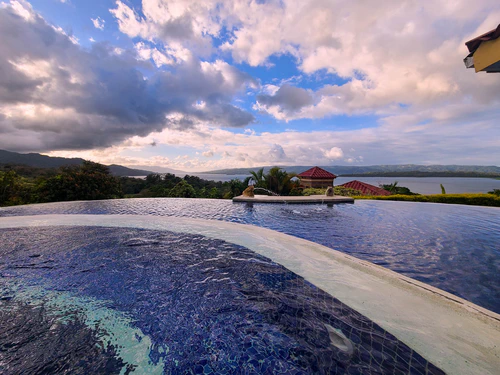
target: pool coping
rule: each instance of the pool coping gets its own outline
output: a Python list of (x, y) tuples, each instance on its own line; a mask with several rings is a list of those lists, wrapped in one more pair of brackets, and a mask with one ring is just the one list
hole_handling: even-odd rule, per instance
[(8, 228), (42, 226), (82, 226), (129, 227), (197, 234), (220, 239), (246, 247), (283, 265), (370, 319), (449, 374), (495, 374), (500, 366), (500, 315), (439, 289), (384, 268), (315, 243), (271, 230), (255, 226), (221, 221), (175, 217), (154, 217), (142, 215), (36, 215), (7, 217), (0, 218), (0, 228)]

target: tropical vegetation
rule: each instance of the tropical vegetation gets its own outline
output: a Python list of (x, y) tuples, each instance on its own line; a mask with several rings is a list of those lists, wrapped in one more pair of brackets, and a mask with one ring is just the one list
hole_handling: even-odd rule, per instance
[(389, 191), (391, 194), (408, 195), (416, 195), (418, 194), (412, 192), (406, 187), (400, 186), (398, 185), (398, 181), (393, 182), (395, 183), (389, 184), (381, 184), (380, 187), (385, 190)]
[[(251, 183), (253, 182), (255, 188), (265, 189), (279, 195), (300, 195), (299, 184), (298, 180), (291, 180), (298, 175), (295, 173), (289, 173), (279, 167), (272, 167), (267, 174), (264, 173), (264, 169), (262, 168), (257, 171), (250, 171), (251, 177)], [(258, 189), (257, 189), (255, 194), (259, 194)]]
[(207, 181), (195, 176), (178, 177), (172, 174), (150, 174), (144, 179), (128, 177), (116, 177), (111, 174), (108, 167), (85, 160), (81, 165), (65, 166), (58, 168), (42, 168), (19, 166), (0, 166), (0, 206), (7, 206), (23, 204), (65, 201), (140, 197), (169, 197), (230, 199), (235, 196), (240, 195), (244, 189), (248, 187), (250, 176), (243, 181), (236, 179), (226, 182)]
[(88, 161), (84, 161), (82, 165), (61, 167), (56, 173), (36, 173), (37, 178), (21, 176), (14, 170), (6, 170), (0, 171), (0, 206), (34, 203), (61, 201), (88, 200), (118, 198), (123, 196), (120, 181), (117, 177), (112, 176), (106, 166)]
[[(358, 190), (341, 186), (334, 186), (334, 193), (335, 195), (346, 196), (358, 196), (363, 194)], [(325, 195), (326, 191), (326, 189), (322, 188), (306, 188), (302, 191), (302, 195), (306, 196), (315, 195)]]
[[(268, 173), (264, 173), (264, 168), (249, 172), (249, 176), (243, 181), (236, 179), (226, 182), (208, 181), (195, 176), (178, 177), (172, 174), (150, 174), (145, 179), (129, 177), (114, 177), (107, 166), (85, 160), (81, 165), (66, 166), (58, 168), (40, 168), (15, 165), (0, 166), (0, 206), (61, 201), (86, 200), (121, 198), (173, 197), (194, 198), (230, 199), (239, 195), (252, 183), (257, 189), (256, 193), (267, 194), (266, 190), (281, 195), (324, 195), (326, 189), (300, 188), (295, 173), (290, 173), (278, 167), (271, 168)], [(419, 195), (411, 192), (408, 188), (399, 186), (397, 182), (380, 186), (394, 193), (388, 197), (372, 196), (363, 196), (359, 191), (338, 186), (334, 187), (334, 195), (351, 196), (357, 199), (374, 199), (408, 201), (500, 206), (500, 189), (495, 189), (486, 194), (447, 194), (433, 195)]]

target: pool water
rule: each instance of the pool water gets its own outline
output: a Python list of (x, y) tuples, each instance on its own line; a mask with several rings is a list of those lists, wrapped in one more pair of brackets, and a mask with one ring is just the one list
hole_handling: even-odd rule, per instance
[(172, 374), (439, 374), (444, 373), (402, 342), (370, 320), (284, 267), (242, 246), (199, 235), (146, 229), (79, 226), (47, 226), (0, 229), (0, 372), (5, 374), (40, 373), (123, 374), (127, 373)]
[(69, 202), (22, 206), (0, 209), (0, 216), (36, 215), (43, 214), (126, 214), (187, 217), (220, 220), (255, 225), (275, 230), (312, 241), (382, 266), (449, 292), (500, 314), (500, 208), (407, 202), (357, 201), (353, 204), (341, 204), (330, 207), (318, 204), (302, 205), (232, 203), (225, 200), (156, 198), (158, 199), (135, 199), (81, 202)]

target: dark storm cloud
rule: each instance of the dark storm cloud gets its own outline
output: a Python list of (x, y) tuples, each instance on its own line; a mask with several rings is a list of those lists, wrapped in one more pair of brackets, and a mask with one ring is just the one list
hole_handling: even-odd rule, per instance
[(283, 110), (291, 112), (297, 111), (306, 106), (311, 105), (315, 102), (312, 96), (307, 90), (289, 85), (290, 84), (283, 84), (274, 95), (258, 95), (257, 99), (261, 105), (270, 106), (276, 105), (280, 106)]
[[(48, 24), (31, 10), (31, 19), (26, 19), (18, 15), (11, 7), (0, 8), (0, 134), (0, 148), (21, 151), (41, 151), (61, 149), (84, 149), (109, 146), (135, 135), (144, 136), (153, 131), (160, 131), (168, 126), (188, 127), (200, 121), (228, 127), (243, 127), (254, 121), (254, 116), (230, 104), (234, 94), (253, 81), (251, 77), (226, 64), (207, 66), (195, 59), (174, 67), (169, 71), (158, 71), (149, 62), (138, 62), (133, 52), (117, 53), (112, 45), (95, 42), (89, 51), (73, 43), (67, 35)], [(168, 118), (170, 114), (176, 114), (176, 122)], [(146, 80), (144, 70), (151, 73)], [(202, 102), (203, 106), (195, 105)]]

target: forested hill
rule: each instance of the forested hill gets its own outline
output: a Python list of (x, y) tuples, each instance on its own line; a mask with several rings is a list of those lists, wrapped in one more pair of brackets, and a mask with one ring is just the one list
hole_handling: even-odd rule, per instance
[(85, 159), (77, 158), (49, 157), (50, 156), (43, 155), (36, 153), (32, 153), (24, 154), (2, 150), (0, 150), (0, 164), (4, 164), (25, 165), (32, 167), (45, 168), (57, 168), (62, 166), (75, 165), (81, 165)]
[[(362, 166), (319, 166), (330, 172), (340, 176), (346, 175), (349, 176), (368, 176), (409, 177), (470, 177), (493, 177), (500, 176), (500, 167), (496, 166), (458, 165), (427, 165), (406, 164), (402, 165), (384, 165)], [(255, 167), (253, 168), (245, 168), (227, 169), (205, 172), (203, 173), (236, 175), (247, 174), (251, 171), (256, 171), (262, 167)], [(286, 171), (298, 173), (305, 171), (313, 166), (283, 166)], [(268, 172), (271, 166), (265, 166), (263, 171)]]
[[(85, 159), (77, 158), (49, 157), (49, 156), (33, 153), (24, 154), (2, 150), (0, 150), (0, 165), (19, 165), (38, 168), (58, 168), (62, 166), (77, 165), (82, 165)], [(118, 165), (110, 165), (108, 167), (111, 173), (116, 176), (145, 176), (154, 172), (145, 170), (133, 169)]]
[(112, 175), (119, 176), (119, 177), (124, 176), (131, 176), (129, 177), (138, 176), (146, 176), (155, 172), (145, 170), (135, 169), (130, 168), (119, 165), (117, 165), (113, 164), (108, 166), (109, 169)]

